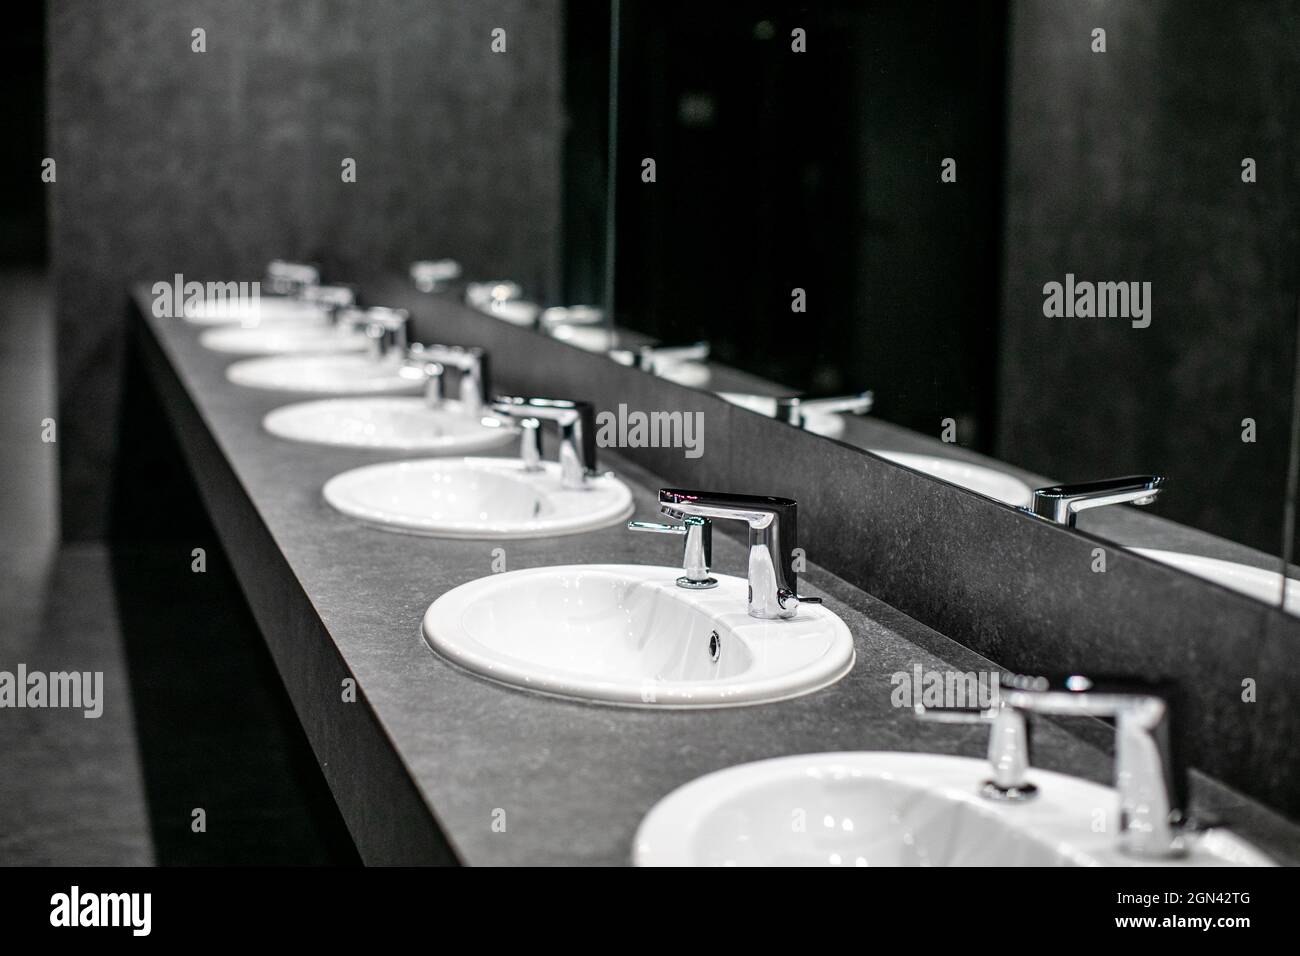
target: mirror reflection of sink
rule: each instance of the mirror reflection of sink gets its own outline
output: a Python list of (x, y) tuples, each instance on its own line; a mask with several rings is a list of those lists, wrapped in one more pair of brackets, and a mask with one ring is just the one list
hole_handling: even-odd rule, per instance
[(596, 325), (556, 325), (549, 332), (556, 339), (587, 351), (602, 353), (612, 348), (615, 340), (613, 333), (604, 327)]
[[(652, 374), (685, 387), (698, 388), (706, 387), (711, 378), (710, 368), (704, 362), (693, 359), (679, 359), (664, 357), (655, 358)], [(635, 365), (636, 355), (630, 350), (613, 349), (609, 351), (610, 358), (620, 364), (630, 366)]]
[(660, 362), (654, 372), (657, 376), (680, 385), (693, 388), (702, 388), (708, 385), (711, 378), (710, 370), (706, 364), (696, 361), (683, 361), (679, 362)]
[(793, 620), (763, 621), (747, 615), (747, 581), (719, 574), (716, 589), (693, 591), (675, 585), (682, 568), (627, 565), (579, 565), (529, 569), (484, 577), (446, 593), (429, 607), (422, 626), (426, 639), (437, 652), (481, 676), (540, 692), (616, 704), (650, 707), (714, 707), (771, 701), (809, 693), (839, 680), (853, 665), (853, 641), (845, 624), (825, 607), (802, 604)]
[(326, 355), (276, 356), (248, 359), (233, 363), (226, 370), (227, 379), (237, 385), (278, 391), (345, 394), (373, 394), (415, 392), (424, 389), (423, 379), (412, 370), (403, 368), (401, 360), (377, 359), (369, 355)]
[(200, 344), (211, 350), (226, 353), (257, 355), (360, 352), (369, 349), (369, 342), (364, 335), (345, 331), (329, 325), (284, 322), (250, 327), (233, 325), (209, 329), (200, 335)]
[(1132, 547), (1133, 552), (1211, 581), (1238, 592), (1275, 606), (1281, 602), (1288, 613), (1300, 615), (1300, 581), (1288, 578), (1285, 583), (1285, 598), (1283, 602), (1283, 577), (1280, 573), (1224, 560), (1165, 550)]
[(391, 462), (354, 469), (331, 478), (323, 487), (324, 499), (338, 511), (384, 530), (454, 538), (531, 538), (583, 532), (621, 523), (633, 512), (631, 490), (615, 476), (604, 475), (589, 479), (588, 487), (578, 490), (564, 488), (559, 463), (541, 462), (539, 471), (527, 471), (519, 459), (466, 458), (455, 460), (438, 459)]
[[(826, 437), (837, 438), (842, 435), (845, 425), (843, 417), (836, 413), (810, 410), (804, 413), (804, 430)], [(769, 417), (775, 417), (777, 413), (777, 398), (770, 396), (724, 391), (715, 393), (727, 402)]]
[(536, 323), (537, 317), (541, 311), (541, 307), (536, 303), (520, 299), (511, 299), (502, 301), (492, 301), (485, 308), (487, 314), (513, 325), (531, 327)]
[(229, 301), (198, 302), (186, 306), (185, 317), (188, 322), (203, 325), (230, 324), (253, 326), (281, 323), (322, 324), (326, 322), (327, 316), (324, 310), (317, 305), (296, 299), (276, 297), (261, 297), (251, 300), (240, 299)]
[(478, 452), (505, 444), (517, 435), (517, 431), (494, 416), (469, 417), (460, 402), (447, 400), (435, 407), (422, 397), (397, 396), (329, 399), (298, 403), (275, 409), (263, 418), (263, 425), (270, 434), (293, 441), (344, 447), (412, 451), (446, 455)]
[[(990, 772), (987, 760), (915, 753), (861, 752), (798, 755), (745, 764), (706, 775), (675, 790), (657, 804), (644, 819), (635, 837), (633, 859), (637, 865), (697, 866), (750, 865), (823, 866), (1273, 866), (1269, 858), (1227, 830), (1213, 829), (1195, 837), (1189, 855), (1178, 861), (1156, 861), (1127, 856), (1118, 847), (1118, 795), (1114, 789), (1049, 771), (1031, 770), (1028, 778), (1038, 786), (1037, 796), (1026, 802), (995, 802), (977, 794)], [(1106, 813), (1106, 826), (1097, 827), (1098, 810)]]
[(868, 449), (872, 454), (911, 469), (959, 486), (1013, 506), (1028, 507), (1032, 499), (1032, 490), (1027, 484), (1012, 476), (988, 467), (974, 464), (956, 459), (875, 449)]

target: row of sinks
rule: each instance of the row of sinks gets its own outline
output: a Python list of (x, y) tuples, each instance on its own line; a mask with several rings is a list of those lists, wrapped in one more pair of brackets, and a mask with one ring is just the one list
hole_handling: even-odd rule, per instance
[[(682, 586), (683, 567), (572, 564), (491, 574), (451, 590), (431, 603), (422, 621), (423, 638), (441, 657), (483, 678), (538, 693), (614, 705), (682, 709), (729, 707), (778, 701), (819, 691), (844, 677), (854, 666), (854, 641), (844, 621), (820, 603), (800, 603), (793, 617), (770, 621), (749, 615), (750, 581), (720, 574), (701, 590)], [(425, 399), (426, 381), (400, 360), (376, 359), (365, 336), (337, 329), (317, 307), (291, 299), (265, 299), (255, 308), (190, 313), (205, 346), (220, 353), (257, 355), (230, 363), (226, 378), (240, 386), (314, 396), (270, 411), (263, 426), (278, 438), (329, 446), (411, 453), (426, 456), (358, 467), (330, 478), (323, 487), (324, 501), (343, 514), (380, 530), (450, 538), (511, 539), (580, 533), (623, 523), (634, 513), (631, 489), (612, 474), (595, 474), (574, 488), (559, 464), (520, 457), (471, 457), (520, 439), (523, 423), (469, 410), (461, 401)], [(668, 795), (645, 817), (634, 842), (633, 861), (641, 865), (1132, 865), (1141, 862), (1118, 851), (1113, 825), (1097, 830), (1097, 811), (1118, 820), (1117, 791), (1070, 777), (1032, 770), (1043, 797), (1025, 804), (991, 802), (978, 795), (990, 768), (986, 761), (921, 754), (833, 753), (787, 757), (734, 767), (696, 779)], [(1018, 479), (986, 467), (937, 457), (880, 451), (889, 460), (1014, 505), (1026, 504), (1031, 489)], [(1269, 859), (1227, 832), (1215, 830), (1197, 839), (1179, 865), (1269, 865)], [(837, 415), (806, 423), (824, 434), (835, 434)], [(737, 404), (753, 408), (755, 396), (725, 396)]]

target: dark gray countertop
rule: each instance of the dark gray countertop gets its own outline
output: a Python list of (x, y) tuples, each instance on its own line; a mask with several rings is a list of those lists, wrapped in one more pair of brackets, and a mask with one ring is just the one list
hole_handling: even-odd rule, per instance
[[(680, 554), (674, 539), (629, 535), (620, 527), (559, 538), (502, 542), (429, 539), (371, 530), (331, 510), (319, 492), (327, 478), (358, 465), (403, 457), (285, 442), (261, 430), (263, 414), (298, 398), (229, 385), (223, 371), (236, 358), (202, 349), (195, 327), (149, 315), (147, 290), (135, 296), (147, 324), (237, 479), (240, 489), (222, 493), (245, 494), (324, 626), (325, 637), (356, 680), (392, 749), (461, 861), (470, 864), (625, 864), (639, 820), (664, 794), (702, 774), (746, 761), (805, 752), (848, 750), (911, 750), (983, 756), (987, 734), (982, 728), (920, 724), (890, 703), (891, 673), (921, 668), (991, 669), (993, 664), (815, 566), (806, 573), (804, 591), (822, 595), (853, 632), (858, 661), (850, 674), (831, 688), (795, 700), (743, 708), (701, 711), (661, 711), (612, 708), (542, 697), (480, 680), (440, 659), (422, 640), (419, 623), (428, 605), (447, 590), (490, 573), (493, 548), (504, 547), (508, 569), (576, 563), (675, 564)], [(1286, 863), (1300, 862), (1300, 828), (1201, 775), (1193, 776), (1193, 809), (1223, 815), (1237, 830)], [(1035, 735), (1035, 764), (1106, 783), (1112, 774), (1109, 756), (1054, 724), (1044, 723)], [(602, 461), (632, 485), (639, 518), (654, 519), (655, 477), (608, 454)], [(730, 537), (716, 536), (714, 562), (720, 573), (737, 573), (744, 565), (744, 548)], [(329, 684), (318, 688), (319, 706), (334, 706), (340, 690)], [(327, 741), (335, 760), (349, 758), (349, 741)], [(510, 369), (496, 369), (503, 388), (510, 387)], [(504, 810), (505, 832), (492, 825)]]

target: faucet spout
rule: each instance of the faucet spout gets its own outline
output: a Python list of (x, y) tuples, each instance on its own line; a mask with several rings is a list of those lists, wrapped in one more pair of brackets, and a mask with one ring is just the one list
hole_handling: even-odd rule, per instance
[(1167, 483), (1164, 477), (1153, 475), (1137, 475), (1096, 481), (1046, 487), (1034, 491), (1030, 510), (1034, 515), (1075, 528), (1078, 513), (1084, 510), (1117, 504), (1147, 505), (1154, 501)]

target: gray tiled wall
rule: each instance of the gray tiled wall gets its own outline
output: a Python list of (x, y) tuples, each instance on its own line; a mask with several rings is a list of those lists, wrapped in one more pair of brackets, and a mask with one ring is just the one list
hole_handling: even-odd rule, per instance
[[(49, 6), (49, 149), (59, 176), (51, 188), (53, 269), (58, 306), (60, 455), (64, 538), (98, 538), (108, 531), (113, 472), (121, 467), (148, 478), (148, 461), (116, 462), (115, 437), (127, 283), (169, 278), (176, 271), (195, 278), (257, 278), (265, 261), (276, 256), (316, 258), (333, 278), (349, 280), (401, 267), (412, 258), (456, 254), (473, 274), (510, 273), (546, 295), (558, 276), (561, 124), (560, 0), (371, 0), (367, 2), (216, 0), (52, 0)], [(342, 158), (357, 160), (357, 183), (341, 182)], [(490, 51), (492, 30), (506, 29), (506, 53)], [(191, 51), (191, 30), (206, 30), (206, 53)]]

